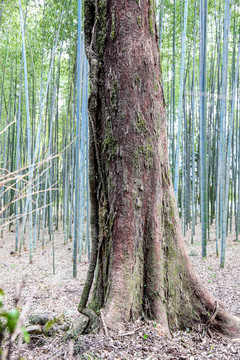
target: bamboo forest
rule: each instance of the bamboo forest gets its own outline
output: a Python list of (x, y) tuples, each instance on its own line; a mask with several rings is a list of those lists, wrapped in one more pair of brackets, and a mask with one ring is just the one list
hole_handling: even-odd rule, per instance
[[(0, 359), (211, 359), (240, 359), (239, 341), (233, 342), (228, 330), (222, 331), (217, 321), (223, 319), (222, 307), (236, 316), (236, 338), (240, 338), (240, 307), (239, 303), (240, 289), (240, 91), (239, 69), (240, 55), (240, 4), (237, 0), (5, 0), (0, 0), (0, 276)], [(124, 328), (111, 329), (109, 320), (110, 299), (117, 290), (111, 292), (112, 274), (116, 257), (118, 221), (124, 221), (119, 213), (122, 203), (114, 208), (112, 199), (129, 197), (133, 200), (134, 226), (144, 229), (141, 234), (156, 225), (158, 215), (160, 225), (173, 234), (178, 223), (186, 250), (179, 251), (189, 257), (190, 266), (203, 285), (215, 296), (212, 307), (202, 300), (205, 309), (194, 323), (181, 322), (176, 300), (170, 300), (174, 290), (164, 287), (175, 272), (170, 264), (157, 267), (153, 259), (152, 268), (163, 273), (163, 295), (157, 289), (151, 290), (166, 308), (167, 328), (166, 333), (151, 307), (147, 281), (156, 275), (144, 275), (148, 268), (149, 234), (142, 241), (142, 252), (136, 247), (132, 268), (143, 261), (142, 280), (143, 298), (138, 306), (134, 303), (137, 292), (132, 295), (130, 315), (123, 319)], [(132, 156), (132, 168), (157, 179), (156, 150), (153, 143), (137, 146), (139, 139), (150, 139), (150, 128), (158, 112), (151, 109), (148, 101), (143, 104), (140, 96), (148, 91), (152, 100), (159, 91), (163, 89), (159, 103), (161, 114), (159, 152), (168, 155), (169, 169), (166, 180), (162, 163), (159, 197), (164, 200), (168, 185), (173, 189), (177, 219), (170, 223), (175, 214), (163, 200), (151, 226), (148, 220), (139, 220), (143, 213), (145, 185), (129, 176), (124, 183), (122, 193), (106, 175), (114, 172), (118, 182), (127, 175), (117, 161)], [(143, 58), (144, 67), (159, 61), (149, 55), (149, 63), (134, 47), (140, 41), (134, 31), (147, 39), (141, 43), (143, 51), (150, 45), (149, 35), (160, 51), (159, 76), (154, 77), (150, 91), (147, 86), (152, 70), (144, 75), (136, 73), (131, 80), (129, 98), (139, 91), (135, 126), (126, 125), (124, 136), (133, 132), (132, 145), (136, 142), (137, 151), (133, 153), (114, 136), (114, 115), (122, 129), (126, 105), (119, 95), (128, 85), (123, 81), (124, 65), (129, 68)], [(165, 253), (159, 257), (173, 259), (175, 252), (166, 240), (167, 231), (163, 232), (159, 249)], [(118, 64), (125, 54), (131, 54), (120, 69), (108, 64)], [(116, 268), (124, 267), (125, 249), (119, 256)], [(95, 308), (96, 293), (101, 293), (99, 282), (103, 287), (100, 306)], [(175, 288), (187, 304), (189, 295)], [(148, 191), (155, 204), (155, 195), (148, 182)], [(161, 133), (166, 131), (167, 137), (166, 150)], [(133, 271), (131, 281), (134, 288), (137, 275)], [(137, 185), (137, 191), (131, 192), (132, 179)], [(102, 74), (108, 79), (116, 77), (111, 86)], [(124, 37), (126, 47), (118, 47)], [(126, 218), (126, 235), (130, 226)], [(92, 316), (97, 319), (97, 325), (92, 323)], [(147, 107), (149, 119), (143, 114)], [(144, 166), (137, 157), (140, 152)], [(170, 313), (175, 305), (174, 317)]]

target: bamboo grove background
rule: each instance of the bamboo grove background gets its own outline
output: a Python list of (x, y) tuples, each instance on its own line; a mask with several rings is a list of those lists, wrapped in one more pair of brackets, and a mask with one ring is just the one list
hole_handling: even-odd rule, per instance
[[(15, 251), (20, 254), (27, 247), (31, 263), (34, 258), (34, 250), (50, 242), (52, 247), (53, 274), (55, 270), (54, 243), (54, 230), (64, 231), (64, 244), (72, 242), (73, 276), (77, 277), (77, 264), (84, 254), (90, 255), (88, 164), (88, 125), (87, 102), (89, 88), (88, 77), (88, 62), (84, 51), (83, 24), (83, 1), (60, 0), (0, 0), (0, 227), (2, 239), (7, 228), (15, 230)], [(202, 232), (202, 257), (207, 257), (207, 242), (210, 226), (215, 225), (216, 256), (221, 256), (220, 265), (224, 268), (226, 240), (227, 233), (234, 231), (238, 242), (240, 227), (240, 137), (239, 108), (240, 6), (237, 0), (159, 0), (154, 3), (159, 34), (159, 45), (163, 72), (162, 79), (165, 97), (169, 144), (169, 156), (175, 193), (181, 218), (183, 235), (191, 227), (193, 243), (196, 223), (201, 220)]]

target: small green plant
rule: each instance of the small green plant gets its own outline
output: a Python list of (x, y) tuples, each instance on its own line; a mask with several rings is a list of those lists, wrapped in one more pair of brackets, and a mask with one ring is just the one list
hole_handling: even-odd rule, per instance
[(55, 318), (50, 320), (46, 323), (45, 328), (45, 330), (46, 332), (50, 330), (51, 329), (53, 325), (57, 323), (57, 319)]
[(148, 335), (146, 334), (143, 335), (143, 340), (147, 340), (148, 339)]
[[(4, 293), (2, 289), (0, 289), (0, 360), (10, 359), (11, 348), (13, 340), (16, 339), (17, 335), (22, 334), (25, 342), (29, 344), (29, 334), (24, 326), (20, 326), (19, 322), (20, 314), (17, 308), (18, 299), (15, 300), (15, 307), (9, 311), (5, 311), (3, 307), (3, 303)], [(2, 345), (8, 339), (8, 345), (3, 352)]]

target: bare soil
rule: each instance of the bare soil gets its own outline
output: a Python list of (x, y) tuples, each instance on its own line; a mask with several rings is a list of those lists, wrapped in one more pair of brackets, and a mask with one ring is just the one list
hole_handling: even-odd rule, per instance
[[(78, 276), (74, 280), (72, 276), (72, 244), (63, 245), (63, 234), (55, 231), (55, 259), (56, 267), (54, 276), (52, 268), (52, 244), (47, 242), (44, 251), (39, 244), (33, 255), (33, 264), (29, 264), (29, 257), (28, 244), (20, 256), (14, 252), (15, 233), (6, 231), (0, 243), (0, 286), (5, 292), (5, 306), (8, 310), (13, 306), (17, 283), (22, 283), (21, 297), (18, 305), (21, 310), (28, 306), (27, 318), (33, 314), (49, 312), (53, 314), (64, 314), (65, 318), (71, 325), (69, 331), (61, 331), (52, 337), (47, 337), (41, 334), (33, 336), (29, 345), (23, 344), (21, 349), (15, 344), (12, 351), (11, 359), (16, 359), (20, 350), (22, 358), (30, 360), (65, 359), (153, 359), (187, 359), (191, 360), (206, 359), (223, 360), (227, 359), (240, 360), (240, 340), (234, 341), (225, 337), (212, 333), (212, 338), (207, 334), (203, 326), (198, 329), (173, 333), (171, 339), (162, 336), (160, 327), (153, 322), (142, 322), (140, 319), (133, 324), (129, 324), (124, 332), (106, 335), (102, 333), (83, 336), (77, 335), (75, 326), (80, 318), (77, 309), (88, 265), (85, 257), (78, 265)], [(200, 279), (209, 290), (225, 304), (226, 308), (234, 314), (240, 317), (240, 243), (236, 242), (234, 235), (230, 235), (227, 240), (226, 260), (225, 269), (220, 269), (220, 259), (215, 256), (215, 229), (211, 230), (208, 245), (208, 252), (206, 261), (201, 259), (201, 234), (200, 225), (197, 225), (194, 240), (194, 244), (190, 244), (191, 231), (188, 231), (185, 238), (188, 251), (194, 267)]]

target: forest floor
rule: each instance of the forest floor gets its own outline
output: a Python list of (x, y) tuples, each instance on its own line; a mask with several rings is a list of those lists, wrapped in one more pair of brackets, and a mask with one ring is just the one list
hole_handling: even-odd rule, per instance
[[(234, 341), (213, 333), (212, 338), (205, 334), (203, 329), (186, 332), (175, 332), (170, 340), (160, 335), (158, 328), (153, 322), (143, 323), (138, 321), (130, 325), (124, 334), (116, 334), (112, 336), (96, 335), (76, 336), (75, 327), (79, 319), (77, 308), (88, 266), (86, 258), (78, 265), (78, 276), (74, 280), (72, 276), (72, 264), (71, 260), (72, 248), (71, 243), (63, 246), (63, 234), (55, 231), (55, 252), (56, 274), (52, 274), (52, 246), (48, 242), (43, 252), (40, 245), (33, 254), (33, 264), (29, 264), (29, 252), (24, 250), (21, 257), (14, 253), (14, 232), (4, 232), (4, 238), (0, 243), (0, 286), (5, 292), (4, 302), (7, 310), (13, 306), (16, 289), (16, 284), (22, 284), (20, 300), (18, 305), (20, 309), (28, 308), (26, 322), (28, 318), (35, 314), (49, 313), (59, 315), (64, 313), (64, 320), (69, 325), (61, 328), (53, 337), (47, 337), (42, 334), (32, 336), (30, 344), (14, 345), (12, 351), (11, 359), (16, 360), (20, 352), (23, 359), (33, 360), (68, 359), (128, 359), (148, 359), (197, 360), (210, 359), (223, 360), (227, 359), (240, 360), (240, 341)], [(210, 233), (210, 238), (208, 242), (208, 255), (206, 260), (201, 259), (201, 235), (199, 224), (196, 228), (194, 244), (190, 244), (191, 231), (188, 231), (185, 238), (188, 251), (194, 267), (200, 279), (210, 291), (224, 303), (227, 309), (236, 315), (240, 317), (240, 243), (234, 241), (234, 235), (230, 235), (227, 240), (226, 263), (224, 270), (219, 268), (220, 259), (215, 257), (215, 235), (214, 228)], [(70, 324), (70, 330), (66, 329)]]

